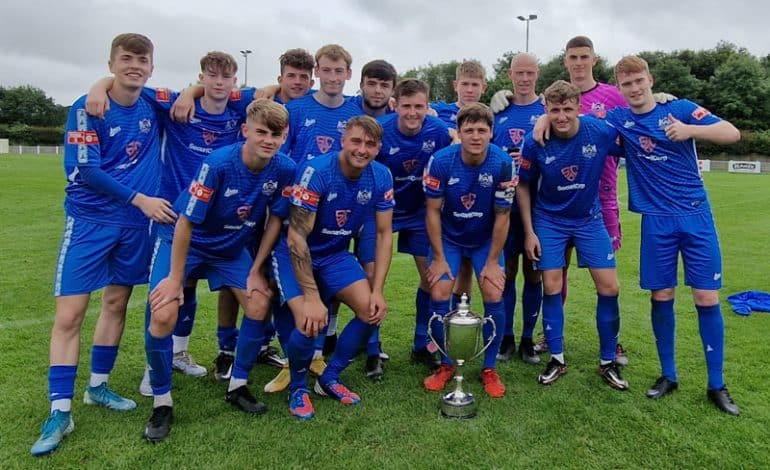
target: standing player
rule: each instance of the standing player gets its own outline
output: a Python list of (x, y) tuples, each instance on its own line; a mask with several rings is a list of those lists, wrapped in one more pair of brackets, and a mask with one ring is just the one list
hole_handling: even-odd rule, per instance
[(487, 86), (486, 79), (486, 72), (484, 68), (478, 61), (472, 60), (466, 60), (459, 64), (456, 69), (456, 78), (453, 82), (453, 86), (454, 90), (457, 94), (457, 101), (452, 103), (447, 103), (443, 101), (434, 102), (430, 105), (436, 112), (438, 117), (449, 127), (453, 129), (457, 129), (457, 115), (462, 107), (467, 104), (480, 102), (479, 101)]
[[(344, 404), (358, 404), (361, 398), (340, 382), (339, 376), (370, 337), (372, 326), (380, 324), (388, 312), (382, 291), (392, 255), (392, 223), (393, 191), (391, 174), (383, 165), (372, 161), (380, 150), (382, 129), (374, 119), (367, 116), (360, 116), (348, 120), (342, 142), (342, 149), (310, 160), (298, 170), (289, 221), (288, 233), (282, 236), (273, 254), (273, 270), (281, 295), (281, 303), (287, 303), (296, 326), (292, 329), (287, 350), (291, 375), (289, 412), (300, 419), (312, 419), (314, 412), (310, 401), (306, 375), (313, 356), (314, 340), (326, 324), (328, 316), (326, 304), (333, 296), (348, 305), (355, 315), (343, 330), (328, 366), (315, 385), (315, 393), (328, 395)], [(351, 238), (363, 225), (365, 218), (376, 217), (376, 242), (375, 271), (371, 284), (358, 261), (348, 250)]]
[[(512, 58), (508, 74), (514, 86), (514, 92), (511, 105), (495, 116), (495, 126), (493, 134), (493, 142), (507, 152), (519, 166), (521, 159), (521, 149), (525, 135), (531, 131), (537, 118), (544, 113), (542, 102), (535, 92), (535, 88), (539, 74), (539, 68), (536, 57), (521, 52)], [(513, 330), (516, 299), (516, 277), (518, 273), (519, 256), (524, 253), (524, 232), (518, 205), (514, 202), (511, 211), (511, 223), (504, 250), (506, 265), (506, 281), (503, 297), (506, 319), (498, 360), (509, 360), (515, 350), (515, 339)], [(518, 356), (524, 361), (531, 364), (540, 364), (540, 358), (535, 352), (532, 338), (542, 302), (542, 285), (540, 272), (534, 269), (532, 262), (528, 257), (522, 256), (522, 269), (524, 276), (524, 284), (522, 296), (522, 330)], [(531, 187), (534, 193), (535, 187)]]
[(351, 97), (350, 100), (359, 105), (364, 114), (376, 118), (386, 115), (390, 112), (389, 105), (398, 76), (394, 66), (385, 60), (378, 59), (369, 62), (364, 65), (361, 70), (360, 93), (359, 95)]
[[(426, 278), (431, 289), (431, 312), (444, 316), (448, 313), (453, 284), (462, 258), (470, 259), (476, 274), (484, 303), (485, 314), (501, 327), (505, 321), (502, 298), (505, 279), (502, 250), (508, 231), (510, 219), (509, 213), (516, 183), (515, 168), (510, 157), (498, 147), (490, 144), (493, 125), (493, 114), (486, 105), (473, 103), (463, 107), (458, 114), (457, 121), (461, 143), (445, 148), (432, 156), (426, 168), (423, 183), (426, 196), (426, 227), (430, 241)], [(495, 369), (501, 337), (496, 334), (484, 356), (481, 377), (486, 393), (493, 398), (503, 397), (506, 389)], [(441, 391), (454, 374), (454, 369), (449, 358), (442, 354), (442, 363), (436, 371), (424, 380), (424, 387), (430, 391)], [(432, 324), (438, 344), (443, 343), (444, 332), (441, 322)], [(484, 325), (484, 340), (488, 341), (492, 333), (492, 325)]]
[[(588, 267), (597, 290), (596, 321), (600, 346), (600, 362), (599, 373), (610, 386), (619, 390), (628, 390), (628, 383), (621, 377), (615, 361), (617, 338), (620, 320), (618, 301), (619, 290), (614, 252), (609, 236), (602, 219), (598, 194), (600, 184), (599, 179), (609, 152), (618, 136), (616, 131), (592, 116), (580, 115), (580, 92), (578, 88), (560, 79), (544, 91), (546, 117), (550, 125), (552, 137), (543, 148), (537, 145), (529, 134), (525, 140), (522, 155), (518, 200), (526, 238), (525, 247), (528, 257), (536, 262), (536, 268), (542, 272), (544, 288), (543, 305), (543, 324), (552, 359), (537, 380), (544, 385), (553, 383), (567, 371), (563, 351), (564, 310), (562, 299), (562, 271), (566, 264), (565, 249), (572, 243), (578, 250), (578, 265)], [(537, 184), (538, 189), (533, 211), (529, 187), (530, 183)]]
[[(294, 174), (295, 165), (288, 157), (276, 153), (286, 137), (288, 115), (281, 105), (265, 99), (253, 102), (247, 109), (247, 122), (241, 126), (246, 141), (215, 150), (202, 164), (188, 191), (181, 194), (174, 205), (181, 215), (172, 233), (162, 230), (156, 247), (151, 274), (149, 304), (153, 315), (144, 339), (154, 397), (153, 412), (143, 436), (154, 443), (167, 437), (173, 417), (171, 392), (171, 334), (177, 322), (178, 306), (184, 303), (182, 287), (187, 277), (207, 277), (211, 290), (230, 288), (245, 312), (237, 342), (235, 362), (226, 397), (233, 406), (247, 413), (260, 414), (266, 412), (266, 406), (251, 395), (247, 387), (247, 379), (263, 341), (265, 319), (268, 313), (271, 293), (264, 275), (264, 264), (280, 232), (281, 220), (278, 215), (286, 212), (286, 200)], [(265, 219), (269, 209), (270, 215), (253, 263), (246, 246), (251, 240), (254, 232)]]
[(146, 36), (127, 32), (113, 38), (108, 65), (116, 80), (110, 95), (112, 107), (103, 120), (89, 117), (86, 112), (84, 95), (73, 104), (67, 121), (64, 164), (68, 183), (64, 203), (66, 215), (65, 231), (59, 253), (54, 288), (56, 310), (50, 345), (49, 394), (52, 412), (43, 425), (40, 437), (31, 448), (32, 455), (48, 454), (57, 448), (64, 436), (74, 429), (71, 411), (80, 345), (80, 331), (91, 293), (104, 287), (101, 312), (97, 322), (93, 340), (90, 379), (84, 394), (84, 403), (101, 405), (113, 410), (126, 411), (136, 409), (136, 403), (113, 392), (106, 384), (116, 359), (125, 321), (126, 307), (134, 285), (146, 283), (150, 250), (148, 217), (159, 223), (172, 223), (175, 216), (168, 201), (153, 196), (157, 188), (160, 162), (158, 119), (152, 105), (141, 98), (142, 89), (153, 71), (153, 44)]
[[(379, 119), (383, 129), (382, 149), (376, 159), (389, 168), (394, 178), (395, 200), (393, 230), (398, 233), (398, 252), (412, 254), (419, 276), (419, 283), (415, 297), (416, 321), (412, 355), (414, 361), (435, 367), (436, 358), (427, 348), (429, 341), (427, 334), (429, 316), (430, 289), (426, 277), (429, 242), (425, 229), (425, 197), (422, 187), (422, 176), (426, 163), (435, 152), (449, 145), (451, 141), (446, 124), (436, 117), (427, 116), (429, 89), (425, 82), (414, 79), (405, 79), (398, 83), (393, 94), (395, 101), (395, 113)], [(381, 359), (370, 352), (367, 362), (376, 363), (372, 370), (382, 370)]]
[(664, 104), (657, 104), (652, 94), (653, 78), (645, 61), (639, 57), (629, 56), (620, 60), (614, 69), (618, 86), (631, 108), (608, 113), (608, 120), (621, 134), (626, 159), (629, 190), (629, 210), (642, 214), (640, 258), (640, 286), (651, 291), (651, 309), (652, 325), (661, 366), (661, 375), (647, 393), (648, 398), (659, 399), (678, 388), (678, 379), (675, 361), (675, 329), (674, 296), (677, 283), (677, 261), (680, 253), (684, 264), (686, 285), (691, 285), (708, 372), (707, 396), (719, 409), (732, 415), (738, 415), (740, 411), (725, 386), (723, 376), (724, 348), (724, 325), (719, 302), (722, 274), (720, 247), (707, 194), (699, 170), (694, 139), (702, 139), (721, 144), (734, 143), (740, 139), (740, 133), (733, 125), (713, 115), (707, 110), (687, 100), (678, 100)]

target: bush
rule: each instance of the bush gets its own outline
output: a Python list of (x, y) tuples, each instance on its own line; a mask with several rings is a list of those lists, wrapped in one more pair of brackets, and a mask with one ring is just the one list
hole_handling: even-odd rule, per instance
[(8, 125), (0, 124), (0, 138), (8, 138), (11, 145), (63, 145), (63, 127), (45, 127), (31, 126), (19, 123)]
[(745, 131), (741, 133), (742, 137), (740, 141), (734, 144), (728, 145), (719, 145), (703, 141), (698, 142), (698, 153), (701, 158), (708, 157), (715, 160), (731, 158), (737, 156), (761, 156), (770, 157), (770, 131), (766, 130), (764, 131)]

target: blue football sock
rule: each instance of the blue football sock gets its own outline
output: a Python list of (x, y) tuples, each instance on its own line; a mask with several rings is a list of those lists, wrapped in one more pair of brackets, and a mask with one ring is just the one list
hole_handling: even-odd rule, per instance
[(371, 326), (371, 334), (367, 343), (367, 356), (378, 356), (380, 352), (380, 326)]
[(563, 340), (564, 318), (564, 313), (561, 293), (543, 296), (543, 325), (545, 338), (552, 355), (563, 353)]
[(345, 327), (340, 334), (336, 348), (320, 380), (324, 383), (339, 379), (340, 374), (352, 361), (371, 335), (372, 326), (364, 322), (355, 316)]
[(171, 385), (173, 346), (172, 339), (170, 334), (163, 337), (156, 337), (151, 334), (148, 329), (145, 333), (145, 346), (147, 359), (147, 363), (150, 367), (150, 380), (153, 392), (153, 395), (163, 395), (171, 391)]
[(314, 347), (315, 351), (322, 351), (325, 343), (328, 331), (328, 323), (326, 324), (315, 338), (314, 341)]
[(427, 333), (427, 326), (431, 315), (430, 310), (430, 296), (428, 292), (418, 288), (416, 294), (415, 298), (416, 320), (413, 344), (413, 350), (415, 351), (425, 348), (429, 341)]
[[(445, 336), (443, 323), (439, 319), (435, 319), (430, 325), (430, 330), (437, 344), (441, 350), (445, 350)], [(435, 301), (431, 300), (430, 305), (430, 310), (433, 314), (437, 314), (445, 318), (449, 310), (449, 301)], [(452, 361), (441, 351), (441, 362), (444, 364), (451, 365)]]
[(97, 374), (110, 374), (113, 368), (118, 354), (118, 346), (107, 346), (93, 345), (91, 351), (91, 372)]
[(314, 351), (314, 338), (302, 334), (298, 329), (294, 329), (290, 336), (287, 346), (287, 354), (289, 361), (289, 368), (291, 377), (290, 390), (292, 391), (301, 388), (308, 388), (307, 379), (307, 372), (311, 363)]
[(661, 366), (661, 375), (673, 381), (678, 381), (675, 359), (675, 324), (674, 299), (666, 301), (651, 300), (651, 314), (652, 326), (656, 341), (656, 345)]
[(236, 352), (232, 374), (232, 377), (236, 379), (247, 379), (249, 374), (255, 363), (256, 359), (261, 347), (264, 334), (264, 321), (251, 319), (244, 315), (237, 341)]
[(724, 323), (721, 311), (720, 304), (710, 306), (695, 306), (698, 313), (699, 329), (705, 356), (708, 376), (708, 389), (713, 390), (720, 390), (725, 387), (723, 376), (724, 350)]
[(196, 287), (183, 287), (184, 303), (179, 309), (178, 313), (178, 317), (173, 334), (175, 336), (182, 337), (186, 337), (190, 336), (194, 323), (197, 307)]
[(271, 343), (276, 334), (276, 328), (272, 319), (265, 322), (264, 329), (264, 335), (262, 345), (267, 347)]
[[(489, 317), (495, 322), (495, 326), (505, 323), (506, 312), (504, 310), (504, 302), (484, 302), (484, 306), (485, 316)], [(496, 357), (499, 351), (502, 335), (498, 332), (487, 349), (484, 354), (484, 360), (482, 368), (494, 368), (496, 364)], [(483, 331), (484, 345), (488, 342), (493, 330), (492, 325), (488, 321), (484, 326)]]
[(522, 339), (532, 339), (534, 330), (540, 311), (543, 298), (543, 293), (542, 282), (537, 282), (533, 283), (525, 281), (522, 296)]
[(218, 342), (220, 351), (234, 352), (237, 343), (238, 335), (238, 329), (235, 327), (227, 327), (217, 326), (217, 332)]
[(277, 337), (285, 356), (288, 357), (288, 343), (295, 326), (294, 316), (286, 304), (281, 305), (274, 305), (273, 312), (273, 321), (276, 331)]
[(504, 313), (505, 323), (502, 332), (499, 324), (497, 325), (498, 329), (498, 336), (515, 336), (513, 331), (514, 327), (515, 311), (517, 295), (516, 288), (516, 281), (514, 277), (513, 279), (506, 279), (504, 287), (503, 296)]
[(616, 348), (619, 331), (620, 321), (618, 300), (618, 296), (605, 296), (597, 293), (596, 322), (600, 346), (600, 357), (602, 361), (614, 361), (616, 352)]
[(48, 380), (49, 400), (52, 401), (64, 399), (72, 399), (74, 392), (75, 382), (77, 371), (77, 365), (51, 365), (49, 368)]

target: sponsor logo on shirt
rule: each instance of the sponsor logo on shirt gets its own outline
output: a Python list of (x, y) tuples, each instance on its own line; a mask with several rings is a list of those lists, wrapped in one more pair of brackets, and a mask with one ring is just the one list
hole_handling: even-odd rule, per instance
[(435, 149), (436, 145), (434, 140), (430, 139), (432, 140), (423, 141), (421, 149), (422, 152), (428, 153), (432, 153)]
[(138, 124), (140, 132), (143, 133), (149, 133), (152, 127), (152, 123), (150, 119), (146, 118), (141, 120), (140, 120)]
[(547, 156), (544, 161), (545, 165), (549, 165), (550, 164), (554, 161), (555, 161), (556, 157), (554, 156)]
[(630, 120), (626, 120), (623, 125), (623, 127), (627, 129), (635, 126), (635, 124), (634, 122)]
[(304, 127), (309, 127), (315, 124), (316, 120), (313, 118), (306, 118), (304, 125)]
[(500, 118), (499, 117), (498, 124), (501, 124), (507, 121), (508, 119), (508, 117), (506, 116), (504, 116)]
[(529, 170), (531, 167), (531, 161), (525, 158), (522, 158), (521, 162), (520, 167), (525, 170)]
[(346, 224), (348, 220), (348, 216), (351, 211), (352, 210), (336, 210), (335, 213), (335, 219), (338, 227), (342, 228)]
[(372, 193), (370, 190), (364, 189), (362, 189), (358, 191), (358, 193), (356, 199), (358, 203), (363, 205), (368, 204), (371, 199)]
[(200, 118), (192, 117), (189, 119), (189, 123), (192, 124), (197, 124), (201, 122)]
[(138, 141), (130, 141), (126, 146), (125, 150), (127, 155), (131, 160), (135, 159), (138, 155), (142, 145), (142, 142)]
[(578, 169), (580, 168), (576, 165), (571, 165), (561, 169), (561, 173), (567, 180), (571, 182), (575, 180), (578, 174)]
[(241, 89), (232, 89), (230, 93), (229, 98), (231, 101), (240, 101), (242, 98), (242, 93)]
[(594, 144), (590, 144), (582, 146), (582, 153), (585, 158), (592, 158), (596, 156), (597, 154), (597, 146)]
[(516, 128), (512, 128), (508, 130), (508, 132), (509, 136), (513, 144), (517, 145), (522, 142), (523, 138), (524, 138), (525, 132), (523, 129)]
[(239, 189), (231, 188), (226, 188), (224, 195), (225, 198), (228, 198), (234, 195), (239, 194)]
[(192, 142), (188, 144), (188, 149), (193, 150), (191, 151), (198, 152), (204, 154), (209, 154), (215, 149), (208, 147), (204, 147), (196, 145)]
[(284, 187), (281, 194), (282, 197), (287, 197), (285, 198), (291, 197), (291, 196), (293, 192), (294, 188), (292, 185), (288, 185)]
[(405, 171), (409, 173), (413, 172), (417, 167), (419, 164), (419, 160), (415, 159), (408, 159), (410, 160), (405, 160), (401, 163)]
[(156, 91), (156, 101), (161, 102), (170, 102), (170, 90), (167, 88), (157, 88)]
[(390, 147), (388, 153), (391, 156), (396, 154), (400, 151), (400, 147), (396, 146), (397, 147)]
[(384, 193), (383, 198), (384, 201), (392, 201), (394, 198), (394, 189), (392, 188), (390, 189)]
[(212, 188), (209, 188), (197, 181), (193, 181), (189, 189), (190, 194), (196, 199), (200, 201), (208, 203), (210, 200), (214, 192)]
[(424, 174), (423, 177), (423, 181), (424, 187), (433, 190), (438, 190), (440, 187), (440, 180), (437, 178), (428, 174)]
[(295, 198), (302, 203), (309, 205), (313, 207), (317, 207), (320, 200), (319, 194), (312, 191), (306, 188), (299, 187)]
[(109, 135), (110, 137), (114, 137), (116, 135), (121, 131), (121, 127), (119, 126), (117, 127), (110, 127), (109, 130)]
[(209, 131), (202, 131), (202, 136), (203, 140), (206, 145), (210, 145), (215, 141), (217, 140), (219, 134), (217, 132)]
[(272, 196), (270, 195), (274, 194), (277, 189), (278, 185), (277, 181), (270, 180), (266, 182), (265, 182), (262, 187), (262, 193), (267, 196)]
[(87, 131), (69, 131), (67, 134), (67, 143), (75, 145), (95, 145), (99, 144), (99, 140), (96, 131), (89, 130)]
[(448, 186), (454, 185), (460, 181), (461, 180), (457, 177), (450, 177), (450, 178), (447, 183)]
[(336, 192), (333, 192), (329, 193), (326, 199), (327, 202), (331, 201), (337, 198), (338, 194)]
[(647, 153), (651, 153), (655, 149), (656, 145), (656, 140), (650, 137), (646, 136), (640, 136), (638, 140), (641, 148)]
[(699, 106), (699, 107), (694, 110), (691, 114), (693, 118), (700, 121), (701, 120), (708, 115), (711, 114), (710, 111), (705, 108)]
[(476, 199), (476, 195), (473, 193), (470, 193), (463, 195), (459, 198), (462, 204), (465, 208), (466, 210), (470, 210), (473, 206), (475, 203)]
[(493, 177), (491, 174), (487, 173), (481, 173), (479, 176), (478, 180), (481, 186), (484, 187), (489, 188), (487, 187), (492, 187), (493, 183)]
[(331, 148), (334, 142), (334, 138), (327, 136), (316, 136), (316, 141), (318, 149), (323, 153), (327, 153)]
[(603, 119), (606, 117), (606, 109), (604, 103), (603, 103), (596, 102), (591, 104), (591, 114), (592, 114), (596, 117)]

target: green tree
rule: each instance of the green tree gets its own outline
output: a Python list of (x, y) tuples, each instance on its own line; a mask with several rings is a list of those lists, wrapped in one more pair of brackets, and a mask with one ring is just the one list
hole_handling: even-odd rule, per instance
[(66, 119), (66, 108), (56, 105), (51, 98), (46, 96), (43, 90), (27, 85), (2, 89), (0, 96), (0, 124), (24, 124), (32, 126), (53, 126), (62, 125)]
[(441, 101), (452, 102), (456, 101), (456, 94), (454, 90), (453, 83), (455, 79), (456, 69), (460, 62), (456, 61), (433, 65), (432, 63), (409, 70), (402, 75), (406, 78), (416, 78), (425, 81), (430, 87), (429, 101)]
[(694, 101), (700, 101), (703, 83), (694, 76), (692, 74), (689, 66), (683, 63), (677, 57), (670, 55), (655, 60), (654, 65), (650, 64), (651, 73), (654, 78), (654, 90), (656, 91), (669, 93), (679, 97), (685, 97)]
[(770, 80), (764, 67), (752, 56), (740, 54), (731, 57), (716, 69), (714, 75), (709, 81), (709, 91), (710, 101), (714, 105), (710, 109), (721, 117), (731, 121), (735, 125), (740, 128), (757, 130), (770, 129)]

